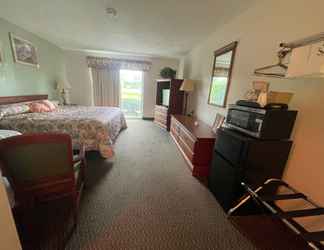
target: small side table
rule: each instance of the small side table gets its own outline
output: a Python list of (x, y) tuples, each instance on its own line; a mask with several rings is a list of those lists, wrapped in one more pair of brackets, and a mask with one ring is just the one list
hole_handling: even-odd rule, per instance
[[(1, 171), (1, 166), (0, 168), (0, 180), (1, 178), (3, 182), (6, 189), (7, 194), (10, 206), (13, 208), (15, 204), (14, 194), (12, 188), (11, 188), (9, 183), (7, 179), (8, 178), (3, 177)], [(18, 135), (21, 135), (21, 133), (17, 131), (9, 130), (0, 130), (0, 140), (10, 137)], [(1, 161), (0, 163), (1, 165)]]

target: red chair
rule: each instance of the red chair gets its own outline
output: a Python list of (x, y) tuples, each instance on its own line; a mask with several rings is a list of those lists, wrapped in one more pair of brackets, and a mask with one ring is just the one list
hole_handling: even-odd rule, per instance
[(47, 202), (64, 198), (71, 198), (73, 205), (74, 224), (76, 225), (80, 198), (84, 183), (85, 168), (86, 164), (85, 158), (84, 147), (81, 148), (79, 156), (74, 158), (73, 154), (71, 137), (66, 134), (28, 134), (20, 135), (0, 140), (0, 156), (3, 175), (6, 176), (10, 184), (14, 191), (17, 207), (30, 208), (41, 202)]

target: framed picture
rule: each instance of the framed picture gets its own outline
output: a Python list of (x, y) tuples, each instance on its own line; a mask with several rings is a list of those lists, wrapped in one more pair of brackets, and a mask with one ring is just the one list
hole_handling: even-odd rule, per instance
[(35, 67), (39, 68), (38, 58), (37, 57), (37, 50), (35, 46), (30, 42), (17, 36), (12, 33), (9, 33), (11, 44), (14, 60), (17, 64), (18, 63)]
[(225, 119), (225, 116), (224, 116), (220, 114), (216, 114), (215, 120), (213, 126), (212, 125), (212, 130), (215, 134), (217, 132), (217, 128), (218, 130), (222, 125)]

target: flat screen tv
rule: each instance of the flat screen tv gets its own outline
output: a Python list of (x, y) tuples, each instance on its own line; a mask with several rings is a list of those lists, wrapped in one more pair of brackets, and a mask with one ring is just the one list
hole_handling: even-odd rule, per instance
[(169, 105), (170, 89), (163, 89), (162, 92), (162, 105), (165, 106), (169, 106)]

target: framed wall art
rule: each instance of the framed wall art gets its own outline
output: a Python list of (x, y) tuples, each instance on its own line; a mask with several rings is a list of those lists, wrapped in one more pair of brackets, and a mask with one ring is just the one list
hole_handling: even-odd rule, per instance
[(225, 118), (226, 117), (222, 115), (218, 113), (217, 112), (215, 119), (215, 120), (212, 127), (212, 131), (215, 133), (217, 132), (217, 128), (218, 129), (223, 125)]
[(12, 33), (9, 33), (14, 61), (18, 63), (35, 67), (39, 68), (39, 66), (37, 54), (37, 48), (30, 42), (17, 36)]

